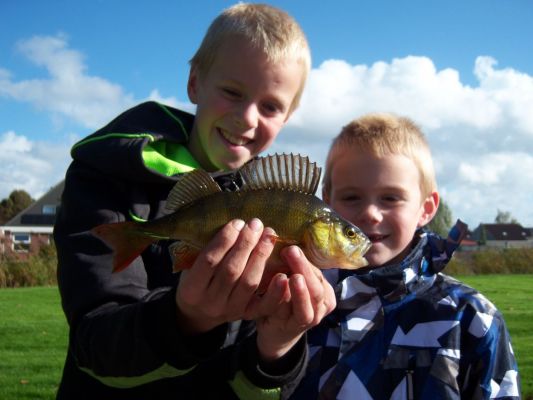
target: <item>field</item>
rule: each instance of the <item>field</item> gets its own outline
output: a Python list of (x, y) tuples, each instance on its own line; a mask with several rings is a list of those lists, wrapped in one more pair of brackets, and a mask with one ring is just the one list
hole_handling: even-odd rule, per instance
[[(67, 347), (67, 326), (61, 310), (57, 287), (36, 287), (34, 288), (0, 289), (0, 363), (0, 399), (7, 400), (54, 399)], [(458, 277), (463, 281), (484, 293), (504, 314), (512, 337), (514, 350), (517, 356), (521, 376), (524, 399), (533, 400), (533, 310), (530, 306), (533, 302), (533, 275), (481, 275)]]
[(61, 373), (67, 346), (67, 325), (61, 309), (58, 291), (56, 287), (33, 287), (35, 288), (0, 289), (0, 355), (0, 399), (7, 400), (19, 400), (54, 399)]

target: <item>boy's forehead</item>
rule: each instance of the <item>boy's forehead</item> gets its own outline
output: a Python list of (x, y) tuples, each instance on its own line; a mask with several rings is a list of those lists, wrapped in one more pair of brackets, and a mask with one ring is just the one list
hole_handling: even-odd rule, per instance
[(336, 155), (331, 159), (331, 167), (332, 179), (335, 183), (341, 185), (345, 182), (363, 182), (367, 185), (384, 183), (392, 185), (396, 182), (400, 183), (413, 182), (419, 183), (420, 175), (417, 167), (413, 160), (402, 154), (389, 154), (381, 156), (376, 155), (369, 151), (349, 149), (349, 146), (342, 149), (338, 150)]

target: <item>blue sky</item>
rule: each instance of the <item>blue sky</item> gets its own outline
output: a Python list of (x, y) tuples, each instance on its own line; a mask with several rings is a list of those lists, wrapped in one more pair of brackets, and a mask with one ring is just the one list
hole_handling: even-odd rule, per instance
[[(461, 218), (474, 227), (481, 222), (492, 222), (498, 210), (508, 211), (525, 226), (533, 226), (533, 87), (533, 23), (533, 2), (528, 0), (422, 1), (286, 1), (269, 2), (286, 10), (299, 21), (307, 35), (313, 53), (313, 67), (301, 106), (278, 139), (272, 151), (297, 151), (308, 154), (322, 165), (331, 138), (350, 120), (370, 111), (388, 111), (409, 116), (420, 124), (428, 137), (434, 155), (441, 194), (452, 210), (454, 218)], [(234, 3), (230, 1), (49, 0), (2, 0), (0, 4), (0, 165), (0, 199), (7, 197), (13, 189), (25, 189), (36, 198), (61, 179), (70, 160), (68, 151), (71, 145), (128, 107), (148, 99), (154, 99), (191, 110), (185, 90), (189, 61), (210, 22), (222, 9)]]

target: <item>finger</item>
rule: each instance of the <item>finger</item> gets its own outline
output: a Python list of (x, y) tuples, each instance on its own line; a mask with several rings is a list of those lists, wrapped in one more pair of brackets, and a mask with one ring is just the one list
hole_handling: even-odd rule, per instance
[(314, 302), (321, 301), (323, 295), (324, 283), (328, 284), (323, 277), (322, 272), (307, 260), (304, 254), (298, 246), (290, 246), (283, 249), (281, 254), (293, 274), (297, 274), (303, 276), (310, 295)]
[(241, 304), (247, 304), (258, 288), (264, 273), (267, 261), (274, 247), (274, 243), (271, 238), (275, 236), (275, 232), (270, 228), (265, 228), (262, 233), (261, 237), (251, 254), (239, 280), (238, 284), (231, 294), (230, 302), (237, 302)]
[[(234, 244), (224, 257), (216, 271), (209, 288), (220, 296), (225, 296), (228, 298), (234, 289), (236, 284), (240, 279), (250, 257), (250, 255), (260, 239), (263, 229), (263, 224), (259, 219), (254, 218), (247, 223), (239, 234), (237, 239)], [(243, 304), (239, 304), (243, 312), (247, 301)]]
[(180, 290), (184, 291), (183, 296), (191, 299), (201, 297), (203, 297), (215, 273), (218, 266), (228, 252), (235, 243), (245, 224), (242, 220), (237, 219), (231, 221), (220, 230), (199, 254), (191, 269), (182, 272), (180, 283)]
[(306, 282), (303, 276), (299, 274), (294, 274), (289, 279), (289, 284), (291, 296), (292, 312), (294, 318), (298, 326), (305, 327), (312, 323), (315, 316), (315, 311), (306, 284)]
[(274, 276), (264, 294), (260, 296), (254, 296), (247, 306), (246, 313), (246, 319), (256, 319), (268, 316), (280, 310), (281, 306), (290, 300), (290, 293), (288, 283), (288, 279), (286, 275), (281, 273)]

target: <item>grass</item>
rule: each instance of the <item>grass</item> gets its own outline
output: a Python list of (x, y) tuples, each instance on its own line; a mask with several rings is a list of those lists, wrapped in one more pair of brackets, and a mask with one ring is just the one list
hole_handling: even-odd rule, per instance
[[(33, 288), (0, 289), (0, 377), (0, 400), (54, 399), (61, 373), (67, 346), (67, 325), (61, 309), (57, 287), (37, 287)], [(522, 381), (523, 399), (533, 400), (533, 310), (530, 306), (533, 302), (533, 275), (480, 275), (476, 276), (456, 276), (462, 281), (476, 288), (492, 301), (504, 315), (511, 334), (513, 347), (517, 357)]]
[(533, 274), (525, 275), (492, 275), (456, 276), (463, 282), (475, 288), (492, 301), (503, 314), (511, 336), (512, 345), (517, 359), (522, 386), (523, 399), (533, 400), (533, 310), (531, 306), (533, 302)]
[(33, 287), (35, 288), (0, 289), (0, 355), (0, 399), (8, 400), (41, 399), (54, 399), (61, 374), (67, 347), (67, 324), (61, 309), (58, 291), (57, 287)]

